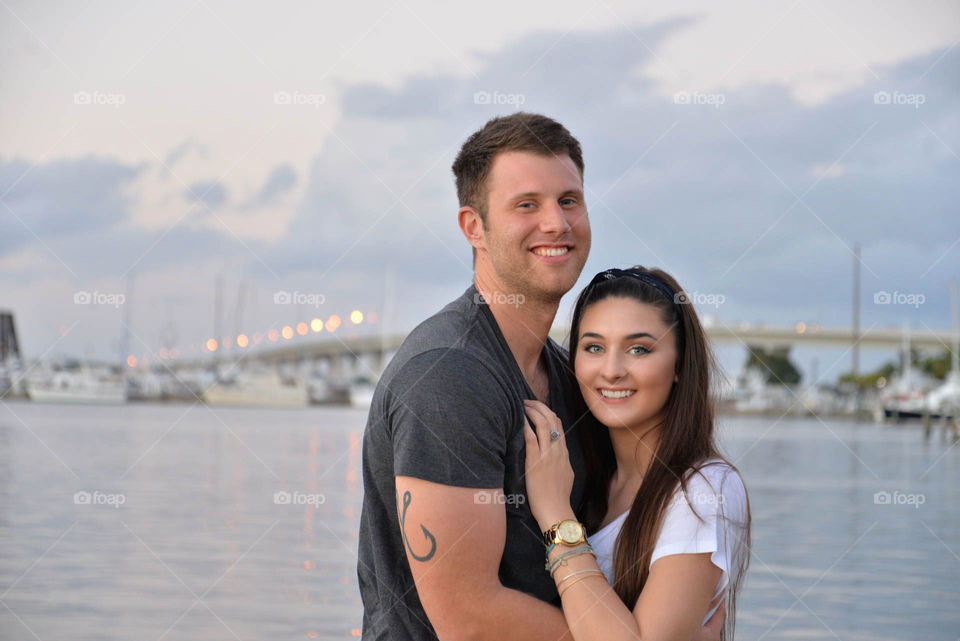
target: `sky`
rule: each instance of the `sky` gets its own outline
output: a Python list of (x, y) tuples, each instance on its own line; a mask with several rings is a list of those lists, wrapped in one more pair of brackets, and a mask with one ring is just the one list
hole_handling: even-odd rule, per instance
[[(274, 2), (46, 3), (1, 1), (0, 22), (0, 308), (13, 310), (26, 358), (118, 358), (125, 324), (130, 327), (130, 352), (151, 358), (165, 342), (187, 349), (214, 336), (214, 282), (222, 281), (223, 334), (247, 334), (360, 309), (379, 322), (338, 329), (342, 333), (405, 332), (462, 292), (471, 282), (470, 248), (459, 230), (451, 164), (462, 142), (491, 117), (523, 109), (561, 120), (583, 144), (593, 247), (581, 280), (561, 305), (556, 324), (566, 325), (574, 296), (599, 269), (636, 264), (666, 268), (688, 290), (721, 301), (698, 310), (716, 321), (849, 326), (855, 244), (861, 246), (862, 326), (949, 329), (949, 283), (960, 276), (960, 6), (950, 2), (739, 2), (735, 3), (373, 2), (355, 6)], [(796, 350), (800, 366), (831, 377), (850, 365), (842, 350)], [(302, 294), (300, 306), (274, 302), (280, 291)], [(726, 365), (743, 360), (743, 348), (722, 349)], [(894, 356), (883, 350), (865, 354), (865, 367)]]

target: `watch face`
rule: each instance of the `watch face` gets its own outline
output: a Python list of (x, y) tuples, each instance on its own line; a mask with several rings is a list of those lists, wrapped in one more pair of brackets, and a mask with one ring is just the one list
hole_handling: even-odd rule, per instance
[(569, 520), (561, 523), (558, 528), (558, 533), (561, 539), (566, 543), (574, 543), (580, 541), (583, 535), (583, 531), (581, 525), (575, 521)]

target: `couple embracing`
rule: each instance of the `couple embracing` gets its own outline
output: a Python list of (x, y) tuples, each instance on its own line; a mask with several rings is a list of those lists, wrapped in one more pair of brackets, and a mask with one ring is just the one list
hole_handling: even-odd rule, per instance
[(580, 144), (562, 124), (538, 114), (520, 113), (491, 120), (465, 142), (453, 166), (460, 205), (458, 224), (474, 252), (474, 281), (464, 293), (412, 331), (379, 379), (362, 442), (364, 494), (359, 537), (358, 579), (364, 608), (362, 636), (366, 640), (475, 640), (574, 641), (732, 639), (736, 597), (749, 559), (750, 514), (746, 490), (736, 469), (718, 453), (710, 391), (713, 360), (701, 324), (674, 277), (656, 268), (608, 269), (597, 274), (577, 297), (566, 350), (548, 337), (561, 299), (577, 282), (591, 247), (591, 231), (583, 190), (584, 165)]

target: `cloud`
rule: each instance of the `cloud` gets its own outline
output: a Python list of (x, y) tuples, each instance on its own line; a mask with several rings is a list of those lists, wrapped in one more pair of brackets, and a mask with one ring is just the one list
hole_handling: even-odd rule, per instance
[(163, 163), (166, 169), (171, 170), (175, 167), (180, 160), (192, 152), (202, 157), (207, 157), (207, 150), (204, 146), (200, 145), (193, 139), (186, 139), (179, 145), (168, 152), (164, 159)]
[(275, 167), (267, 177), (259, 192), (243, 208), (248, 209), (275, 205), (296, 185), (297, 179), (296, 172), (290, 164), (284, 163)]
[[(467, 283), (469, 250), (455, 225), (456, 206), (449, 166), (458, 144), (489, 117), (521, 108), (558, 117), (584, 143), (588, 196), (594, 230), (594, 248), (585, 274), (616, 264), (656, 264), (676, 272), (691, 289), (726, 293), (730, 305), (719, 313), (778, 323), (815, 315), (826, 323), (847, 324), (854, 243), (862, 244), (864, 290), (901, 287), (926, 290), (937, 304), (913, 314), (933, 326), (945, 325), (945, 285), (960, 249), (950, 249), (960, 232), (953, 204), (958, 198), (956, 149), (960, 149), (960, 88), (953, 74), (960, 52), (940, 50), (882, 69), (879, 80), (843, 91), (815, 106), (796, 101), (786, 86), (750, 86), (721, 94), (693, 95), (687, 104), (658, 96), (645, 78), (632, 73), (652, 55), (641, 43), (654, 43), (688, 24), (679, 21), (642, 30), (569, 34), (538, 60), (549, 37), (527, 38), (486, 58), (477, 78), (420, 75), (395, 88), (357, 87), (345, 92), (343, 119), (337, 126), (339, 140), (325, 148), (309, 174), (305, 197), (287, 241), (275, 248), (272, 261), (281, 268), (368, 274), (372, 283), (390, 262), (413, 288), (425, 283)], [(875, 103), (874, 94), (881, 90), (926, 96), (923, 105)], [(876, 309), (874, 317), (881, 323), (899, 322), (903, 309)], [(479, 90), (492, 99), (477, 105), (474, 96)], [(422, 177), (417, 170), (426, 170), (438, 153), (442, 159)], [(933, 265), (939, 255), (953, 256)]]
[(202, 203), (208, 208), (215, 211), (227, 201), (227, 190), (221, 181), (199, 181), (191, 184), (184, 192), (183, 197), (187, 202)]
[[(689, 92), (687, 103), (663, 96), (641, 72), (658, 43), (695, 23), (687, 20), (610, 31), (535, 33), (478, 60), (477, 77), (421, 73), (390, 87), (369, 84), (343, 87), (341, 115), (301, 178), (287, 162), (275, 166), (242, 201), (250, 210), (292, 206), (296, 213), (279, 239), (239, 237), (214, 217), (199, 225), (190, 216), (169, 228), (149, 229), (130, 223), (123, 188), (142, 168), (91, 157), (38, 165), (5, 199), (15, 210), (30, 211), (44, 242), (85, 278), (118, 276), (131, 266), (157, 283), (178, 282), (177, 292), (154, 291), (150, 296), (194, 300), (203, 327), (208, 326), (210, 275), (189, 283), (161, 275), (218, 262), (238, 278), (250, 279), (265, 291), (282, 288), (324, 293), (331, 311), (347, 305), (382, 307), (387, 268), (396, 269), (395, 316), (398, 329), (407, 329), (459, 293), (470, 282), (470, 249), (456, 225), (457, 206), (450, 165), (462, 141), (491, 117), (520, 109), (545, 113), (563, 122), (583, 142), (594, 243), (581, 286), (599, 269), (638, 263), (666, 267), (691, 291), (724, 294), (728, 303), (715, 312), (719, 318), (774, 322), (813, 320), (827, 324), (848, 324), (854, 243), (862, 244), (864, 323), (899, 324), (905, 314), (932, 327), (947, 326), (946, 281), (957, 274), (960, 226), (955, 210), (960, 141), (960, 81), (952, 71), (960, 62), (960, 50), (940, 50), (884, 68), (875, 66), (881, 78), (840, 92), (815, 105), (799, 103), (785, 86), (747, 85), (723, 93)], [(929, 302), (920, 309), (873, 306), (873, 291), (923, 292)], [(230, 200), (226, 187), (217, 182), (196, 180), (186, 195), (216, 209)], [(34, 242), (14, 218), (0, 216), (0, 254)], [(0, 185), (10, 184), (28, 167), (11, 160), (0, 165)], [(893, 101), (893, 94), (924, 96), (923, 104)], [(166, 156), (174, 161), (195, 143), (184, 142)], [(874, 102), (880, 90), (891, 94), (891, 103)], [(568, 300), (557, 321), (568, 319)]]
[(82, 157), (56, 160), (32, 166), (20, 159), (0, 159), (0, 192), (3, 205), (0, 210), (0, 255), (5, 255), (27, 244), (50, 242), (72, 238), (79, 234), (105, 229), (124, 220), (130, 201), (127, 189), (145, 167), (141, 165), (128, 165), (109, 159), (90, 155)]

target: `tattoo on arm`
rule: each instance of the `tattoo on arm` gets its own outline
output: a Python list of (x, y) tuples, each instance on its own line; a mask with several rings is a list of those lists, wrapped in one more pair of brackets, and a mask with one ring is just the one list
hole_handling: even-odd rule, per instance
[(421, 523), (420, 527), (426, 540), (430, 541), (430, 549), (425, 554), (419, 555), (414, 552), (405, 529), (406, 513), (412, 499), (411, 492), (407, 490), (403, 493), (402, 506), (402, 512), (400, 512), (399, 500), (398, 503), (398, 515), (402, 537), (405, 545), (408, 550), (411, 557), (420, 562), (425, 562), (433, 558), (435, 554), (437, 546), (436, 539), (432, 533), (425, 527)]

